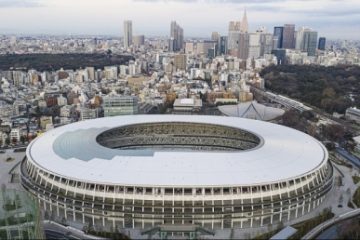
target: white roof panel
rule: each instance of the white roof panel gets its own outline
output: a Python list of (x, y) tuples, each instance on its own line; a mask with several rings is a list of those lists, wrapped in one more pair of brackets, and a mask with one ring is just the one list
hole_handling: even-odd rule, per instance
[[(260, 121), (239, 118), (206, 116), (182, 115), (133, 115), (90, 120), (76, 123), (57, 128), (46, 133), (32, 142), (27, 149), (28, 159), (47, 171), (80, 181), (114, 184), (152, 186), (236, 186), (275, 182), (303, 175), (319, 168), (327, 163), (327, 151), (320, 142), (301, 132), (282, 126)], [(113, 128), (133, 124), (157, 122), (173, 122), (188, 122), (214, 124), (240, 128), (256, 134), (263, 139), (263, 143), (260, 147), (246, 151), (213, 152), (191, 151), (146, 151), (142, 150), (133, 154), (132, 150), (125, 153), (98, 145), (95, 138), (100, 133)]]

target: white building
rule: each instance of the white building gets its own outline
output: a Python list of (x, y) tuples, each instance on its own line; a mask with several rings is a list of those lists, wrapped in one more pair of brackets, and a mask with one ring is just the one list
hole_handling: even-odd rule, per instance
[(66, 98), (61, 95), (57, 98), (57, 103), (59, 106), (63, 106), (67, 105), (67, 98)]
[(10, 139), (10, 141), (13, 142), (13, 141), (20, 142), (20, 136), (21, 136), (20, 132), (21, 132), (19, 128), (12, 128), (10, 134), (9, 133)]
[(72, 106), (68, 105), (66, 105), (60, 108), (60, 117), (62, 117), (69, 118), (71, 113), (71, 110)]
[(201, 99), (191, 98), (185, 98), (181, 99), (176, 99), (173, 105), (174, 107), (174, 111), (185, 111), (187, 112), (200, 111), (202, 107), (202, 101)]
[(346, 111), (345, 116), (347, 119), (357, 121), (355, 122), (360, 122), (360, 109), (354, 108), (348, 108)]
[(117, 66), (105, 66), (104, 69), (104, 75), (106, 80), (116, 80), (118, 77), (118, 71)]

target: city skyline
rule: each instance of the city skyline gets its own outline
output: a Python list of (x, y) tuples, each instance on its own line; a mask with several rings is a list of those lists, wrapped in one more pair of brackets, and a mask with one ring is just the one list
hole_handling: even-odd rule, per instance
[(234, 20), (241, 20), (243, 11), (246, 7), (250, 31), (254, 31), (261, 26), (265, 26), (269, 32), (273, 32), (273, 27), (289, 23), (296, 25), (296, 30), (301, 27), (310, 27), (317, 30), (321, 36), (325, 36), (330, 39), (360, 39), (360, 33), (353, 30), (360, 28), (360, 2), (353, 0), (328, 0), (324, 1), (318, 0), (298, 0), (294, 1), (264, 0), (253, 1), (243, 0), (238, 1), (232, 0), (125, 0), (120, 2), (115, 0), (89, 1), (80, 0), (75, 2), (68, 0), (61, 1), (51, 0), (0, 0), (0, 31), (4, 34), (38, 34), (61, 35), (66, 34), (108, 35), (123, 36), (123, 20), (132, 20), (134, 35), (143, 34), (147, 36), (169, 36), (169, 23), (176, 20), (184, 29), (185, 37), (210, 37), (212, 31), (216, 31), (223, 35), (227, 35), (228, 22)]

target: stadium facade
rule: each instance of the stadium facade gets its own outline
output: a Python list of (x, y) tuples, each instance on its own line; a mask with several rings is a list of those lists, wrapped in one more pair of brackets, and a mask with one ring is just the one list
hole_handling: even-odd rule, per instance
[(209, 229), (242, 228), (265, 226), (298, 218), (312, 211), (321, 204), (333, 185), (333, 169), (328, 159), (327, 151), (321, 143), (304, 133), (278, 125), (254, 120), (226, 117), (170, 115), (136, 115), (97, 119), (75, 123), (52, 130), (33, 141), (27, 149), (26, 160), (21, 164), (22, 184), (28, 191), (37, 196), (44, 209), (55, 214), (54, 218), (89, 226), (94, 226), (111, 231), (121, 228), (151, 228), (160, 225), (196, 225)]

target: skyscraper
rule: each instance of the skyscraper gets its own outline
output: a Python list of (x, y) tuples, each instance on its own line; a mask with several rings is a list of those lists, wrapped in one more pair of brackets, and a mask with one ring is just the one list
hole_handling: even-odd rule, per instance
[(220, 34), (217, 32), (212, 32), (211, 39), (211, 40), (215, 42), (214, 51), (215, 54), (214, 55), (216, 56), (220, 54), (219, 46), (220, 44)]
[(318, 45), (318, 49), (321, 50), (325, 50), (326, 42), (326, 38), (324, 37), (320, 37), (319, 40)]
[(240, 21), (232, 21), (229, 23), (228, 42), (228, 50), (230, 55), (237, 57), (238, 55), (239, 44), (240, 34), (241, 25)]
[(293, 24), (285, 24), (283, 30), (283, 35), (282, 48), (289, 49), (294, 49), (295, 47), (295, 25)]
[(257, 33), (249, 33), (249, 52), (248, 57), (252, 59), (253, 58), (255, 59), (260, 57), (261, 52), (261, 48), (260, 43), (261, 33), (259, 32), (255, 32)]
[(264, 56), (264, 54), (271, 54), (271, 52), (273, 48), (273, 35), (270, 33), (263, 32), (260, 36), (260, 56)]
[(226, 36), (221, 36), (219, 42), (219, 55), (224, 55), (228, 53), (228, 37)]
[(296, 33), (296, 40), (295, 49), (304, 51), (304, 35), (305, 31), (309, 31), (309, 29), (304, 27), (302, 27), (298, 29)]
[(248, 23), (246, 9), (244, 11), (243, 18), (241, 24), (241, 32), (246, 33), (248, 32)]
[(219, 41), (220, 39), (220, 34), (217, 32), (212, 32), (211, 39), (213, 41)]
[(125, 48), (129, 48), (132, 44), (132, 21), (128, 20), (124, 21), (124, 46)]
[(308, 56), (315, 56), (317, 47), (317, 37), (318, 33), (316, 31), (310, 30), (309, 31), (305, 31), (304, 36), (304, 49), (308, 54)]
[(245, 60), (249, 57), (249, 53), (250, 35), (247, 33), (240, 33), (239, 37), (238, 50), (238, 57), (241, 59)]
[(314, 56), (316, 52), (317, 44), (317, 32), (309, 28), (301, 27), (303, 28), (299, 28), (296, 34), (296, 49), (308, 53), (308, 56)]
[[(180, 51), (183, 47), (184, 35), (183, 28), (179, 27), (181, 26), (177, 24), (176, 21), (172, 21), (171, 23), (170, 36), (169, 47), (169, 51)], [(171, 45), (172, 43), (172, 47)]]
[(283, 47), (282, 45), (283, 41), (283, 33), (284, 27), (280, 27), (280, 26), (278, 27), (274, 27), (274, 38), (277, 39), (276, 42), (277, 43), (275, 47), (279, 49)]

